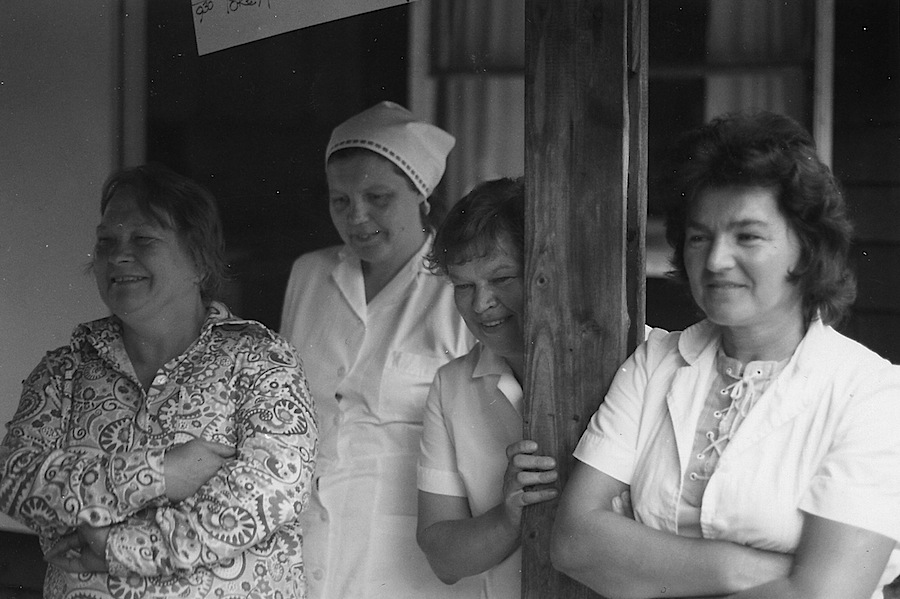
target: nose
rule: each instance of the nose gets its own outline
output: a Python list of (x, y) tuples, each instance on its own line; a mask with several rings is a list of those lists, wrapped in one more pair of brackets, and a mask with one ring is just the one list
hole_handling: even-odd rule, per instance
[(98, 259), (105, 258), (108, 262), (113, 264), (131, 262), (134, 258), (133, 247), (128, 241), (122, 240), (107, 240), (103, 247), (97, 249)]
[(348, 219), (351, 224), (360, 224), (366, 222), (368, 218), (367, 204), (360, 198), (354, 198), (350, 200), (350, 204), (348, 212)]
[(496, 295), (491, 287), (487, 285), (479, 285), (481, 286), (476, 286), (473, 301), (473, 308), (476, 313), (480, 314), (497, 305)]
[(731, 244), (726, 240), (720, 237), (716, 237), (711, 241), (706, 259), (706, 267), (709, 272), (720, 272), (731, 268), (734, 264), (734, 257)]

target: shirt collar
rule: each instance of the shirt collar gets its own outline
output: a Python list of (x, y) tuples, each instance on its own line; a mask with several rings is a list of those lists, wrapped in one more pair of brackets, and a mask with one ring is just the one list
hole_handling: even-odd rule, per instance
[[(100, 353), (114, 356), (120, 351), (124, 351), (121, 340), (122, 328), (120, 319), (114, 315), (78, 325), (73, 333), (72, 338), (73, 347), (88, 345), (93, 347)], [(220, 302), (214, 301), (208, 305), (204, 322), (201, 327), (199, 338), (211, 333), (214, 328), (224, 325), (249, 324), (261, 325), (252, 321), (235, 317), (226, 305)]]
[(721, 332), (718, 326), (708, 320), (703, 320), (682, 331), (678, 340), (678, 348), (679, 352), (683, 358), (688, 364), (692, 364), (708, 349), (713, 349), (718, 346)]
[[(417, 251), (404, 266), (401, 272), (406, 271), (412, 274), (420, 272), (430, 273), (426, 265), (426, 257), (431, 249), (434, 236), (433, 233), (429, 233), (424, 242)], [(338, 250), (338, 256), (341, 262), (353, 264), (358, 267), (361, 261), (355, 253), (346, 244)]]
[(498, 377), (496, 385), (520, 415), (522, 414), (523, 390), (507, 361), (480, 342), (478, 342), (472, 351), (479, 351), (478, 359), (473, 372), (473, 378), (493, 376)]
[[(809, 325), (806, 332), (791, 358), (791, 362), (795, 362), (798, 369), (805, 370), (815, 368), (817, 364), (826, 363), (840, 363), (846, 359), (847, 355), (840, 355), (841, 349), (828, 341), (828, 337), (833, 333), (833, 329), (822, 322), (820, 318), (815, 318)], [(828, 355), (837, 350), (837, 355)]]
[[(703, 320), (684, 330), (678, 340), (678, 348), (681, 355), (688, 364), (692, 364), (708, 349), (717, 349), (720, 342), (721, 334), (720, 328), (708, 320)], [(830, 346), (825, 342), (831, 328), (823, 324), (820, 319), (816, 318), (809, 325), (806, 332), (788, 363), (796, 361), (798, 368), (808, 368), (824, 359), (823, 355), (824, 347)]]

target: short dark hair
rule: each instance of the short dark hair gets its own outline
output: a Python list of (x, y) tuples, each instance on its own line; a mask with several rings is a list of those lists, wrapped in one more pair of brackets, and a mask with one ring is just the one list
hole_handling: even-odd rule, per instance
[(117, 171), (108, 178), (103, 187), (100, 210), (102, 216), (115, 192), (125, 189), (130, 191), (142, 212), (162, 226), (168, 228), (172, 226), (186, 246), (201, 275), (200, 288), (201, 296), (205, 303), (217, 298), (227, 278), (227, 270), (223, 230), (216, 201), (212, 193), (194, 181), (160, 164), (150, 163)]
[(481, 183), (450, 208), (446, 217), (437, 230), (432, 249), (427, 258), (428, 267), (435, 273), (447, 274), (449, 265), (460, 264), (472, 259), (488, 255), (500, 239), (504, 237), (511, 242), (518, 256), (524, 260), (524, 211), (524, 184), (522, 179), (502, 178)]
[(705, 190), (730, 186), (763, 187), (773, 190), (780, 209), (800, 241), (801, 255), (797, 266), (788, 276), (799, 285), (806, 324), (819, 316), (825, 324), (840, 323), (856, 296), (856, 281), (849, 265), (849, 250), (852, 237), (852, 229), (843, 195), (833, 174), (817, 155), (814, 141), (807, 131), (792, 118), (768, 112), (726, 114), (682, 136), (673, 156), (668, 189), (671, 201), (666, 227), (667, 240), (674, 250), (672, 259), (673, 275), (687, 281), (684, 257), (687, 215), (692, 202)]
[[(326, 165), (336, 160), (347, 159), (362, 155), (375, 155), (390, 164), (394, 171), (406, 181), (410, 189), (418, 195), (422, 195), (420, 190), (406, 172), (390, 159), (377, 152), (361, 147), (352, 146), (334, 151), (328, 158)], [(426, 198), (431, 209), (426, 212), (423, 208), (420, 215), (423, 227), (430, 231), (435, 231), (446, 214), (446, 206), (439, 193), (433, 191), (431, 196)]]

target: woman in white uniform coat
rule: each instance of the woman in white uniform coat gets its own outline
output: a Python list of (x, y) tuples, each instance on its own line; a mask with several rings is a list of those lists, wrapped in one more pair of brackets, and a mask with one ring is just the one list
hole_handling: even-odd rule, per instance
[(417, 508), (416, 469), (425, 399), (437, 367), (468, 351), (473, 341), (454, 305), (451, 287), (425, 267), (424, 258), (430, 249), (433, 227), (428, 223), (429, 197), (443, 174), (446, 157), (456, 140), (435, 126), (416, 120), (405, 108), (385, 101), (342, 123), (333, 132), (325, 153), (330, 212), (344, 245), (304, 254), (293, 265), (283, 308), (282, 332), (300, 352), (317, 408), (320, 430), (320, 451), (311, 506), (303, 518), (305, 554), (310, 596), (323, 599), (440, 597), (448, 591), (432, 573), (415, 540)]
[(811, 136), (792, 119), (769, 113), (724, 116), (690, 134), (676, 153), (667, 235), (674, 250), (673, 265), (707, 319), (679, 333), (654, 332), (622, 367), (576, 449), (577, 462), (561, 498), (550, 551), (555, 566), (607, 597), (729, 597), (735, 599), (881, 599), (881, 587), (900, 573), (900, 436), (900, 369), (832, 328), (855, 297), (855, 282), (847, 264), (851, 237), (844, 201), (830, 170), (818, 159)]

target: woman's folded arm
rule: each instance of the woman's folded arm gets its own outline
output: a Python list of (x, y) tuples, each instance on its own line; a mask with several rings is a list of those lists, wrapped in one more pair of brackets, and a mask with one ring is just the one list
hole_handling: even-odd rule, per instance
[(684, 537), (654, 529), (613, 511), (612, 502), (629, 486), (579, 461), (565, 489), (557, 513), (551, 545), (551, 558), (556, 568), (609, 598), (694, 597), (727, 595), (787, 576), (793, 560), (790, 555), (765, 551), (726, 541)]

